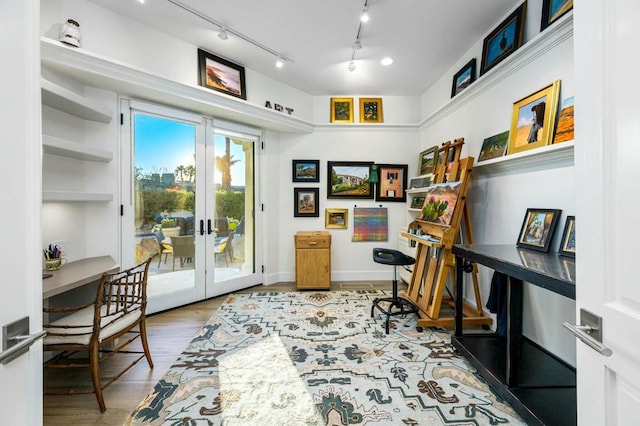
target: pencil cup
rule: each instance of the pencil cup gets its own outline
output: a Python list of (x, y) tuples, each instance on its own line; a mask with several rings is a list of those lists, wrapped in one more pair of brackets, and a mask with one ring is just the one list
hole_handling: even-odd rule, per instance
[(45, 269), (48, 271), (55, 271), (60, 269), (65, 262), (66, 264), (66, 259), (60, 258), (55, 258), (57, 259), (53, 259), (45, 260)]

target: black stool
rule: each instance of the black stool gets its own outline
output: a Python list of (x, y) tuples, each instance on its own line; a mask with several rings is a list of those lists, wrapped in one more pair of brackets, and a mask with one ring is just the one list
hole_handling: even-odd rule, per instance
[[(389, 265), (393, 265), (393, 293), (391, 298), (378, 298), (374, 299), (371, 311), (372, 319), (376, 308), (386, 315), (385, 328), (387, 335), (389, 332), (389, 320), (391, 316), (404, 315), (414, 313), (418, 314), (419, 308), (409, 300), (398, 296), (396, 269), (398, 265), (404, 266), (414, 264), (416, 260), (412, 257), (404, 254), (397, 250), (382, 248), (373, 248), (373, 258), (374, 262)], [(381, 302), (389, 303), (387, 309), (379, 305)], [(394, 307), (399, 309), (394, 312)]]

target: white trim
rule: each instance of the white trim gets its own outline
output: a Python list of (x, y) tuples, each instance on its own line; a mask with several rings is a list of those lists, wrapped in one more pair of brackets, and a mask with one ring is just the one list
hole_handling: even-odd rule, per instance
[(204, 124), (204, 118), (202, 114), (192, 113), (171, 107), (167, 107), (156, 104), (133, 99), (131, 99), (129, 103), (131, 109), (133, 110), (151, 114), (174, 120), (175, 119), (196, 124)]

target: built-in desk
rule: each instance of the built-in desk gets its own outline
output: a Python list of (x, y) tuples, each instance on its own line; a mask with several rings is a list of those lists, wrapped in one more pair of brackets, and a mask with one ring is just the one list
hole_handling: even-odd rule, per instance
[(46, 299), (96, 281), (101, 278), (103, 272), (114, 272), (120, 269), (119, 264), (110, 256), (99, 256), (70, 262), (62, 266), (62, 268), (56, 271), (46, 271), (52, 273), (52, 276), (43, 280), (43, 298)]
[[(456, 257), (456, 299), (455, 332), (451, 342), (457, 349), (529, 425), (577, 425), (576, 396), (576, 370), (544, 349), (522, 336), (522, 311), (523, 281), (575, 300), (575, 260), (555, 253), (545, 253), (519, 248), (512, 245), (460, 245), (453, 245), (452, 252)], [(486, 266), (508, 276), (507, 338), (491, 333), (463, 334), (462, 318), (464, 259)], [(574, 339), (570, 334), (567, 338)]]

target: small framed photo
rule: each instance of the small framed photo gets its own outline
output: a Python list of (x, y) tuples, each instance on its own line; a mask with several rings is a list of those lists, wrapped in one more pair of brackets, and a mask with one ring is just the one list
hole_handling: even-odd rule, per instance
[(353, 114), (353, 98), (331, 98), (331, 102), (330, 119), (331, 123), (351, 123), (354, 121)]
[(382, 123), (383, 121), (382, 98), (359, 98), (360, 123)]
[(342, 161), (338, 162), (328, 161), (327, 174), (327, 198), (338, 198), (347, 199), (351, 198), (374, 199), (373, 185), (370, 181), (371, 171), (374, 162), (356, 162)]
[(506, 131), (488, 138), (484, 139), (481, 149), (478, 162), (483, 161), (495, 158), (501, 157), (505, 155), (508, 144), (509, 130)]
[(559, 249), (559, 254), (561, 255), (575, 258), (576, 249), (575, 242), (575, 216), (567, 216), (565, 224)]
[(429, 186), (431, 183), (431, 176), (429, 175), (427, 176), (421, 176), (415, 177), (410, 179), (410, 182), (409, 189), (425, 188)]
[(292, 182), (319, 182), (319, 160), (292, 160)]
[(512, 154), (528, 150), (537, 148), (551, 144), (558, 106), (560, 87), (560, 79), (553, 83), (526, 97), (514, 103), (510, 134), (508, 152)]
[(319, 217), (319, 188), (294, 188), (294, 217)]
[(476, 77), (476, 58), (473, 58), (454, 75), (453, 79), (451, 97), (451, 99), (475, 81)]
[(548, 26), (573, 9), (573, 0), (543, 0), (542, 16), (541, 21), (541, 31), (545, 30)]
[(435, 168), (437, 163), (438, 146), (434, 146), (421, 152), (419, 158), (419, 165), (418, 169), (419, 171), (419, 175), (425, 175), (434, 173)]
[(561, 213), (560, 209), (550, 209), (528, 208), (524, 219), (517, 243), (517, 247), (525, 248), (544, 252), (548, 252), (553, 235), (559, 218)]
[(325, 228), (330, 229), (347, 229), (348, 225), (348, 209), (328, 208), (325, 211)]
[(425, 196), (413, 196), (411, 201), (410, 208), (413, 209), (421, 209), (424, 204), (424, 202), (426, 198)]
[(377, 164), (379, 179), (376, 189), (376, 201), (406, 202), (407, 175), (408, 165)]
[(484, 39), (480, 75), (484, 74), (506, 58), (515, 51), (522, 45), (527, 2), (525, 1)]
[(246, 100), (245, 68), (241, 66), (201, 49), (198, 49), (199, 79), (199, 85), (219, 92)]
[(574, 140), (574, 97), (573, 96), (563, 100), (562, 102), (554, 137), (553, 144)]

